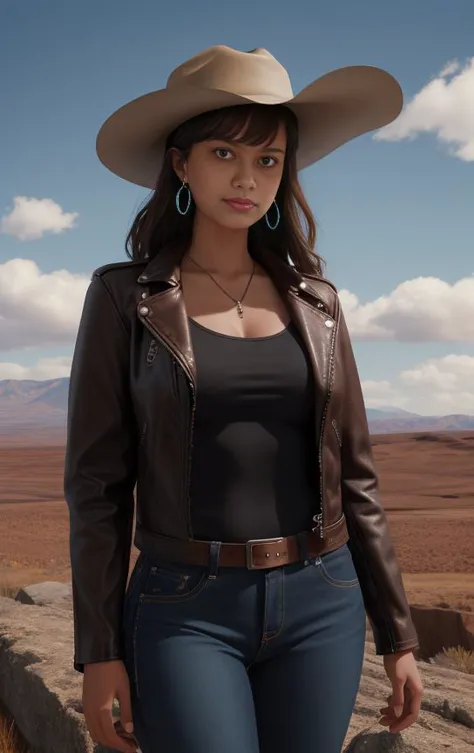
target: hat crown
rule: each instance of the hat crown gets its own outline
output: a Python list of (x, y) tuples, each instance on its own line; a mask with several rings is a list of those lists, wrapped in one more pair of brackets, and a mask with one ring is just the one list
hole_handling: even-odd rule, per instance
[(245, 97), (255, 97), (270, 102), (284, 102), (293, 99), (293, 92), (289, 76), (285, 68), (265, 48), (259, 48), (246, 52), (242, 52), (224, 45), (215, 45), (195, 55), (172, 71), (167, 82), (167, 89), (174, 89), (182, 86), (220, 90)]

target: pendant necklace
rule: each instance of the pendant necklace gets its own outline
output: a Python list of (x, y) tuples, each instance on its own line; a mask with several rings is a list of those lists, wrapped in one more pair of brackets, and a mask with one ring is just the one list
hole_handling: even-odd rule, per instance
[(254, 275), (255, 269), (255, 261), (253, 262), (253, 266), (252, 271), (245, 289), (240, 299), (236, 299), (228, 293), (212, 275), (204, 268), (190, 256), (188, 255), (189, 259), (206, 274), (210, 277), (210, 278), (222, 291), (228, 297), (235, 302), (238, 314), (241, 319), (243, 318), (243, 313), (242, 302), (244, 299)]

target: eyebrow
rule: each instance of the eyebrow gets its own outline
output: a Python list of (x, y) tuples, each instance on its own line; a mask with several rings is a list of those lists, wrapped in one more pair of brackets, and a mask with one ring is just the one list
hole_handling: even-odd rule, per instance
[[(285, 150), (277, 147), (262, 147), (262, 151), (267, 152), (269, 152), (285, 154)], [(240, 142), (236, 142), (231, 140), (221, 139), (216, 139), (230, 145), (234, 145), (236, 143), (242, 143)]]

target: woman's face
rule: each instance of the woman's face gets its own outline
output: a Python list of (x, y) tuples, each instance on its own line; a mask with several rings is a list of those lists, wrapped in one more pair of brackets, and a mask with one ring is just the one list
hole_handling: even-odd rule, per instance
[[(191, 150), (185, 165), (180, 164), (179, 155), (173, 155), (175, 169), (180, 179), (187, 182), (196, 206), (196, 211), (219, 225), (228, 229), (246, 229), (263, 217), (274, 201), (282, 177), (286, 145), (286, 129), (282, 123), (273, 141), (264, 145), (252, 146), (234, 141), (210, 140), (195, 144)], [(182, 206), (186, 206), (187, 196), (181, 196)], [(247, 204), (237, 203), (233, 204), (231, 200), (245, 200)], [(271, 222), (275, 221), (272, 213)]]

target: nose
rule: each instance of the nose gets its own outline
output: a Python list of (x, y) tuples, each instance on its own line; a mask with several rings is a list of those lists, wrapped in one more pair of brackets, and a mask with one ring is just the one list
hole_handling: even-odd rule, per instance
[(241, 163), (237, 168), (233, 178), (232, 183), (233, 188), (238, 189), (242, 189), (246, 191), (255, 189), (256, 183), (252, 168)]

